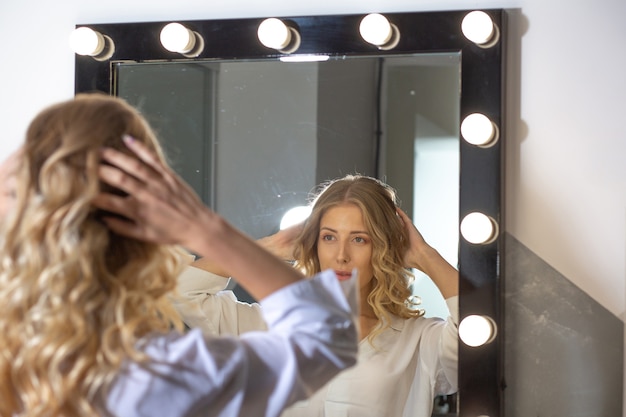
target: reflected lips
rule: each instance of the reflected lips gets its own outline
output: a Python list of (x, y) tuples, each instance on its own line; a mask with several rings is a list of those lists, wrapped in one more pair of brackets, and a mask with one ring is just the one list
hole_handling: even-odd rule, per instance
[(342, 281), (350, 279), (352, 275), (352, 272), (350, 271), (341, 271), (335, 270), (338, 280)]

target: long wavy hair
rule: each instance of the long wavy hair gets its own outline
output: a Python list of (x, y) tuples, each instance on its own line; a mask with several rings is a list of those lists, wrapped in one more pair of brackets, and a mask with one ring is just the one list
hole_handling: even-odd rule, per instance
[(100, 219), (103, 213), (93, 207), (91, 201), (102, 190), (114, 191), (99, 181), (100, 148), (111, 147), (130, 154), (122, 140), (123, 134), (129, 134), (147, 146), (164, 160), (157, 139), (141, 115), (123, 100), (101, 94), (86, 94), (45, 109), (30, 123), (16, 173), (15, 207), (2, 223), (0, 242), (0, 410), (1, 416), (96, 416), (95, 400), (106, 391), (124, 360), (147, 361), (147, 357), (136, 349), (141, 339), (154, 332), (167, 332), (182, 325), (168, 299), (182, 265), (181, 251), (174, 247), (147, 243), (123, 237), (110, 231)]
[(369, 342), (391, 325), (391, 315), (403, 318), (419, 317), (424, 314), (422, 310), (416, 308), (417, 303), (411, 293), (410, 285), (414, 277), (411, 272), (404, 267), (403, 260), (409, 245), (409, 237), (397, 213), (397, 194), (393, 188), (377, 179), (361, 175), (349, 175), (322, 184), (312, 199), (312, 210), (297, 241), (295, 251), (295, 266), (301, 269), (308, 275), (320, 272), (320, 265), (317, 250), (321, 219), (330, 208), (347, 203), (355, 205), (361, 210), (366, 228), (372, 239), (372, 255), (371, 262), (374, 273), (374, 278), (371, 290), (366, 300), (373, 309), (380, 324), (368, 336)]

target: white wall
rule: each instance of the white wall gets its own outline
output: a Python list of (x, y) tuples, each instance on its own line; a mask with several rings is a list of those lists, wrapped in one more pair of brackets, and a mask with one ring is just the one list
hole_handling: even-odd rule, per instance
[(21, 142), (27, 123), (44, 106), (73, 95), (73, 56), (67, 46), (67, 36), (76, 23), (147, 21), (177, 19), (195, 19), (348, 13), (375, 11), (409, 11), (480, 8), (520, 8), (523, 19), (513, 21), (510, 30), (511, 44), (508, 129), (507, 142), (506, 230), (616, 315), (623, 317), (626, 297), (626, 165), (623, 161), (626, 152), (625, 115), (626, 79), (623, 75), (626, 59), (624, 55), (626, 3), (622, 0), (518, 0), (486, 1), (438, 0), (319, 0), (315, 2), (292, 2), (284, 0), (214, 0), (209, 2), (196, 0), (111, 0), (104, 2), (77, 0), (27, 0), (0, 2), (0, 40), (2, 47), (0, 117), (5, 133), (0, 142), (0, 159)]

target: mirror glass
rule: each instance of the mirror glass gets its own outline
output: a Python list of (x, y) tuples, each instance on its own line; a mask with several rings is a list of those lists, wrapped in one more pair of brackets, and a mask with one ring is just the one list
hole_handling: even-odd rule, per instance
[[(350, 173), (358, 173), (383, 178), (399, 191), (403, 209), (409, 213), (424, 236), (453, 265), (457, 264), (458, 232), (460, 53), (439, 53), (402, 56), (354, 57), (315, 62), (283, 62), (277, 59), (174, 62), (114, 62), (115, 93), (137, 107), (157, 130), (173, 166), (209, 206), (255, 239), (277, 232), (282, 218), (289, 209), (305, 205), (316, 184)], [(432, 282), (419, 271), (415, 271), (414, 294), (420, 297), (427, 316), (447, 317), (448, 313), (444, 300)], [(234, 288), (242, 299), (248, 298), (241, 288)]]

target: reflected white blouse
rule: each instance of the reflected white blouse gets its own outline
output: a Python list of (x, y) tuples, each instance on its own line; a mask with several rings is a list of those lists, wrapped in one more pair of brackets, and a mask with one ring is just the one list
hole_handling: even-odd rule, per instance
[[(356, 297), (345, 297), (345, 282), (340, 284), (332, 270), (285, 287), (262, 300), (262, 315), (258, 319), (267, 323), (267, 331), (245, 333), (239, 337), (204, 335), (198, 328), (183, 335), (176, 333), (148, 338), (142, 348), (152, 359), (148, 367), (130, 361), (124, 365), (100, 408), (103, 415), (126, 416), (166, 417), (189, 416), (277, 416), (292, 402), (308, 397), (339, 372), (355, 363), (357, 351), (357, 331), (355, 325)], [(354, 278), (347, 283), (354, 288)]]
[[(431, 417), (434, 395), (453, 393), (457, 391), (458, 327), (458, 297), (452, 297), (446, 300), (451, 315), (446, 319), (421, 317), (409, 319), (394, 318), (391, 326), (374, 339), (374, 347), (366, 338), (360, 342), (357, 365), (341, 373), (307, 400), (296, 403), (283, 413), (281, 417)], [(199, 327), (209, 334), (238, 334), (255, 329), (265, 328), (259, 305), (238, 302), (232, 292), (223, 290), (228, 283), (227, 279), (190, 266), (179, 278), (179, 291), (185, 300), (177, 305), (186, 323), (192, 327)]]

